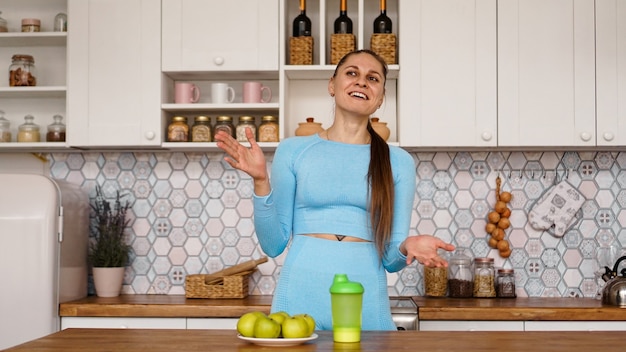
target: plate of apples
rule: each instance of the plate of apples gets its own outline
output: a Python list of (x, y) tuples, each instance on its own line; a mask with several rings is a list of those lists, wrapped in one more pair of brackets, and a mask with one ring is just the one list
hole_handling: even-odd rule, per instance
[(237, 323), (238, 338), (251, 343), (262, 346), (290, 346), (299, 345), (318, 338), (318, 335), (314, 333), (315, 327), (315, 320), (311, 315), (305, 314), (299, 314), (291, 315), (283, 311), (272, 313), (268, 315), (259, 311), (254, 311), (246, 313), (240, 317)]

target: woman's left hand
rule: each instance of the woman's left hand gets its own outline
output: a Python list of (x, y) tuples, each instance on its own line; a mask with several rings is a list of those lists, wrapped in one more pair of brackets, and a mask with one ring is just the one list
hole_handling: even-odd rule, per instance
[(416, 236), (410, 236), (404, 241), (400, 247), (403, 254), (406, 250), (407, 261), (407, 265), (411, 263), (414, 259), (425, 266), (432, 267), (447, 267), (448, 263), (445, 259), (438, 255), (438, 249), (442, 249), (448, 251), (453, 251), (456, 247), (454, 245), (447, 243), (438, 238), (431, 235), (418, 235)]

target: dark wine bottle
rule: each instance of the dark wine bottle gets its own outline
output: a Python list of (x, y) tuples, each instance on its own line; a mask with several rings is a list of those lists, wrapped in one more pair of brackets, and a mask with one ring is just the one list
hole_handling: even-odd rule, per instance
[(352, 34), (353, 30), (353, 25), (352, 20), (348, 17), (347, 12), (347, 0), (340, 0), (340, 14), (337, 18), (334, 23), (334, 34)]
[(374, 21), (374, 27), (373, 29), (374, 33), (392, 33), (392, 23), (391, 19), (387, 16), (386, 11), (386, 0), (380, 0), (380, 14)]
[(311, 20), (307, 17), (306, 12), (306, 0), (300, 0), (300, 14), (294, 19), (293, 24), (293, 37), (307, 36), (311, 36)]

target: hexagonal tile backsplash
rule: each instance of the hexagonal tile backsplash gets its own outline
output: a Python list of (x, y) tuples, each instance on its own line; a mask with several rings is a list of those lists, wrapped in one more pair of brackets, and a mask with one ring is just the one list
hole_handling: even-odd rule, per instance
[[(596, 297), (598, 287), (596, 247), (614, 245), (619, 255), (626, 242), (626, 153), (617, 152), (413, 152), (417, 174), (417, 188), (410, 234), (429, 233), (467, 250), (475, 257), (495, 257), (496, 267), (515, 268), (517, 296)], [(132, 210), (132, 225), (128, 233), (133, 247), (132, 265), (126, 271), (123, 293), (183, 294), (186, 274), (210, 273), (262, 255), (253, 227), (252, 182), (248, 176), (231, 168), (224, 162), (222, 153), (75, 153), (51, 155), (51, 177), (80, 185), (93, 195), (95, 184), (102, 185), (105, 192), (111, 193), (118, 189), (129, 194), (134, 203)], [(553, 184), (565, 179), (587, 199), (572, 220), (573, 224), (563, 237), (556, 237), (551, 230), (535, 230), (527, 221), (529, 211)], [(512, 249), (512, 255), (505, 260), (487, 245), (488, 234), (484, 231), (487, 215), (494, 206), (496, 177), (502, 180), (502, 190), (513, 193), (511, 223), (507, 233)], [(390, 295), (423, 295), (422, 267), (414, 263), (398, 273), (388, 274)], [(250, 289), (252, 294), (272, 294), (284, 259), (284, 254), (258, 267), (252, 278)], [(273, 153), (266, 154), (269, 164)]]

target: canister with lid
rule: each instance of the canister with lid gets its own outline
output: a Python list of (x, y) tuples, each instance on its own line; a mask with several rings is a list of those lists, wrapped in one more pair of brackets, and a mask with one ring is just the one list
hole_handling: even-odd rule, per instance
[(206, 116), (197, 116), (194, 120), (194, 125), (192, 126), (191, 139), (192, 142), (211, 142), (212, 137), (211, 126), (211, 121), (210, 117)]
[(12, 63), (9, 68), (9, 86), (36, 86), (36, 73), (34, 60), (33, 56), (29, 55), (20, 54), (16, 54), (12, 56)]
[(21, 20), (21, 31), (24, 32), (40, 32), (40, 28), (41, 22), (39, 19), (31, 18), (25, 18)]
[(216, 123), (214, 127), (214, 133), (216, 134), (220, 131), (224, 131), (229, 134), (234, 138), (236, 138), (236, 133), (235, 128), (233, 124), (233, 120), (231, 116), (218, 116), (216, 119)]
[(167, 134), (168, 142), (188, 142), (189, 138), (189, 127), (187, 123), (187, 118), (182, 116), (174, 116), (171, 122), (168, 127)]
[(51, 142), (64, 142), (66, 139), (66, 126), (62, 122), (63, 117), (57, 114), (52, 117), (54, 122), (47, 127), (46, 141)]
[(258, 132), (258, 142), (279, 142), (279, 128), (278, 121), (277, 117), (271, 115), (267, 115), (262, 117), (262, 122), (259, 127)]
[(498, 269), (497, 274), (496, 289), (497, 297), (508, 298), (516, 298), (515, 278), (514, 269)]
[(473, 297), (473, 277), (472, 258), (466, 254), (466, 250), (459, 250), (449, 259), (448, 282), (448, 291), (449, 297), (458, 298), (469, 298)]
[(480, 258), (475, 258), (474, 263), (474, 297), (496, 297), (495, 286), (495, 277), (494, 258), (482, 257)]
[(255, 118), (251, 116), (240, 116), (239, 121), (236, 127), (236, 137), (237, 141), (242, 142), (247, 142), (248, 140), (245, 130), (249, 128), (252, 132), (256, 141), (256, 131)]
[[(0, 32), (8, 32), (8, 24), (5, 18), (0, 17)], [(0, 16), (2, 12), (0, 10)]]
[(40, 142), (40, 126), (34, 123), (34, 116), (29, 114), (24, 117), (25, 122), (18, 127), (18, 131), (17, 142)]
[[(448, 267), (432, 267), (424, 266), (424, 281), (425, 295), (431, 297), (445, 297), (448, 292)], [(439, 250), (438, 255), (447, 260), (447, 255), (445, 251)]]
[(11, 135), (10, 125), (10, 121), (5, 118), (4, 115), (4, 111), (0, 111), (0, 142), (11, 142), (12, 134)]

